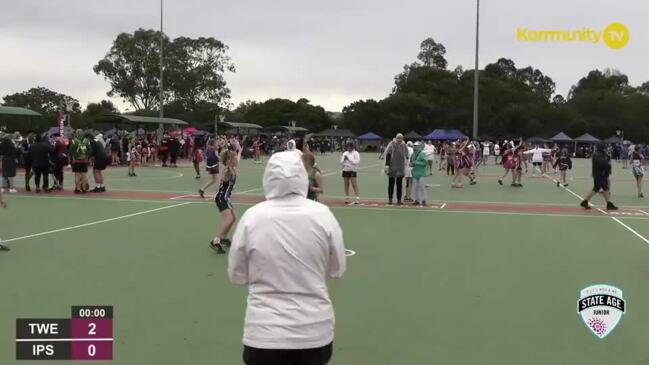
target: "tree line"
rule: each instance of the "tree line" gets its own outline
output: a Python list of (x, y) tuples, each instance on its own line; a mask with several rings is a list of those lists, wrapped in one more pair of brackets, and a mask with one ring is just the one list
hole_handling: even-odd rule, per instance
[[(231, 104), (230, 91), (225, 80), (225, 73), (236, 71), (226, 45), (213, 38), (196, 38), (180, 37), (172, 40), (156, 31), (139, 29), (134, 32), (119, 34), (105, 56), (94, 65), (93, 71), (110, 82), (109, 97), (121, 97), (137, 115), (157, 116), (159, 103), (159, 44), (161, 36), (165, 52), (164, 65), (164, 116), (185, 120), (196, 126), (209, 128), (217, 116), (224, 116), (226, 121), (254, 123), (264, 126), (283, 125), (295, 120), (298, 125), (316, 132), (335, 124), (359, 134), (371, 131), (387, 137), (412, 130), (425, 133), (437, 128), (457, 128), (470, 136), (472, 127), (474, 71), (460, 68), (449, 69), (444, 45), (431, 38), (424, 39), (414, 62), (404, 66), (403, 71), (395, 76), (393, 91), (381, 100), (358, 100), (344, 107), (340, 118), (304, 98), (295, 101), (278, 98), (261, 101), (247, 101), (235, 106)], [(479, 70), (479, 116), (480, 124), (479, 133), (482, 138), (548, 136), (562, 131), (574, 137), (587, 132), (604, 139), (621, 130), (630, 138), (640, 141), (649, 141), (649, 81), (638, 87), (631, 86), (627, 76), (616, 70), (593, 70), (578, 80), (566, 96), (555, 94), (555, 82), (534, 66), (518, 67), (511, 59), (501, 58)], [(41, 129), (54, 125), (55, 115), (62, 104), (78, 102), (75, 98), (41, 87), (36, 87), (26, 91), (4, 96), (3, 105), (27, 107), (42, 113), (45, 117), (28, 126)], [(87, 128), (99, 114), (119, 112), (109, 100), (89, 104), (71, 115), (73, 126)]]

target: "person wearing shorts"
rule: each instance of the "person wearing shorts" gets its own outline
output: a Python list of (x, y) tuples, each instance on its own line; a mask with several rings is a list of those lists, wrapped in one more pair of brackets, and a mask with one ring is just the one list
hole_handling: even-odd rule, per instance
[(630, 156), (632, 172), (636, 182), (639, 199), (644, 197), (642, 190), (643, 179), (644, 173), (644, 168), (643, 163), (645, 159), (642, 154), (639, 146), (635, 146)]
[(408, 141), (406, 145), (407, 145), (407, 153), (404, 174), (406, 186), (405, 187), (405, 193), (404, 202), (411, 202), (413, 201), (411, 197), (412, 189), (413, 188), (412, 181), (412, 168), (409, 164), (410, 159), (414, 152), (414, 145), (412, 141)]
[[(347, 150), (342, 155), (340, 161), (342, 165), (342, 175), (344, 182), (344, 187), (346, 199), (344, 204), (359, 204), (359, 193), (357, 185), (357, 172), (360, 161), (360, 154), (355, 149), (353, 143), (347, 143)], [(356, 197), (355, 200), (351, 201), (349, 195), (350, 183), (354, 191)]]
[(219, 157), (217, 143), (216, 139), (210, 139), (207, 144), (206, 151), (205, 150), (206, 170), (212, 179), (201, 187), (198, 191), (201, 198), (204, 198), (205, 191), (212, 185), (218, 185), (219, 169)]
[(106, 153), (105, 149), (106, 147), (106, 143), (103, 138), (104, 137), (100, 134), (95, 137), (95, 139), (92, 144), (93, 148), (93, 176), (95, 183), (95, 188), (89, 192), (99, 193), (106, 192), (104, 181), (103, 171), (106, 170), (108, 163), (112, 161), (110, 157)]
[(83, 134), (83, 130), (79, 129), (75, 131), (75, 137), (72, 142), (69, 150), (71, 162), (72, 170), (75, 174), (75, 189), (74, 193), (77, 194), (86, 193), (88, 189), (88, 182), (87, 175), (92, 149), (90, 144)]
[(615, 210), (619, 209), (610, 200), (611, 195), (610, 190), (610, 183), (611, 165), (609, 156), (605, 152), (606, 146), (600, 143), (597, 147), (595, 152), (592, 157), (592, 166), (593, 188), (586, 196), (584, 200), (580, 204), (581, 207), (585, 209), (591, 209), (589, 202), (590, 199), (599, 193), (602, 195), (606, 202), (606, 210)]
[(236, 216), (231, 201), (231, 197), (236, 181), (237, 176), (236, 171), (241, 155), (242, 150), (238, 144), (229, 144), (227, 149), (222, 154), (220, 160), (224, 167), (224, 171), (220, 186), (215, 198), (215, 202), (219, 211), (222, 215), (223, 219), (219, 228), (216, 236), (209, 242), (209, 246), (219, 254), (225, 254), (224, 246), (229, 247), (232, 241), (227, 236), (230, 230), (236, 221)]

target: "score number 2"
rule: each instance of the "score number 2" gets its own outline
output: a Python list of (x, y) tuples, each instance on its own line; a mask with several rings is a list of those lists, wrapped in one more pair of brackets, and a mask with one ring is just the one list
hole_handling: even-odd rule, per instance
[[(90, 344), (87, 348), (88, 354), (90, 357), (94, 357), (96, 353), (96, 347), (94, 344)], [(94, 323), (89, 323), (88, 325), (89, 329), (88, 331), (88, 335), (96, 335), (96, 324)]]

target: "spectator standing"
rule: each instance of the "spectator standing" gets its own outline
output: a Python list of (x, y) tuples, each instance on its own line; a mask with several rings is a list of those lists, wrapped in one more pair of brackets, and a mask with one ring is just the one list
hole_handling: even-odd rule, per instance
[(233, 237), (228, 263), (228, 275), (233, 284), (248, 286), (248, 296), (243, 335), (243, 360), (246, 365), (299, 364), (327, 364), (332, 356), (335, 316), (327, 285), (327, 278), (340, 278), (345, 272), (346, 262), (342, 231), (335, 217), (327, 207), (317, 202), (306, 199), (308, 187), (308, 179), (300, 157), (297, 153), (285, 152), (273, 154), (266, 167), (263, 182), (266, 200), (247, 210), (240, 222)]

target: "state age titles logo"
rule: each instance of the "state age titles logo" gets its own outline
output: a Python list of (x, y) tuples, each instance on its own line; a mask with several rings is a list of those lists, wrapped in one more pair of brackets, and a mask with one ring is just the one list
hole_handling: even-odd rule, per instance
[(614, 330), (620, 321), (626, 310), (626, 304), (623, 298), (623, 293), (621, 289), (610, 285), (602, 284), (598, 284), (587, 287), (581, 290), (580, 297), (578, 304), (578, 313), (590, 331), (600, 339), (603, 339)]

